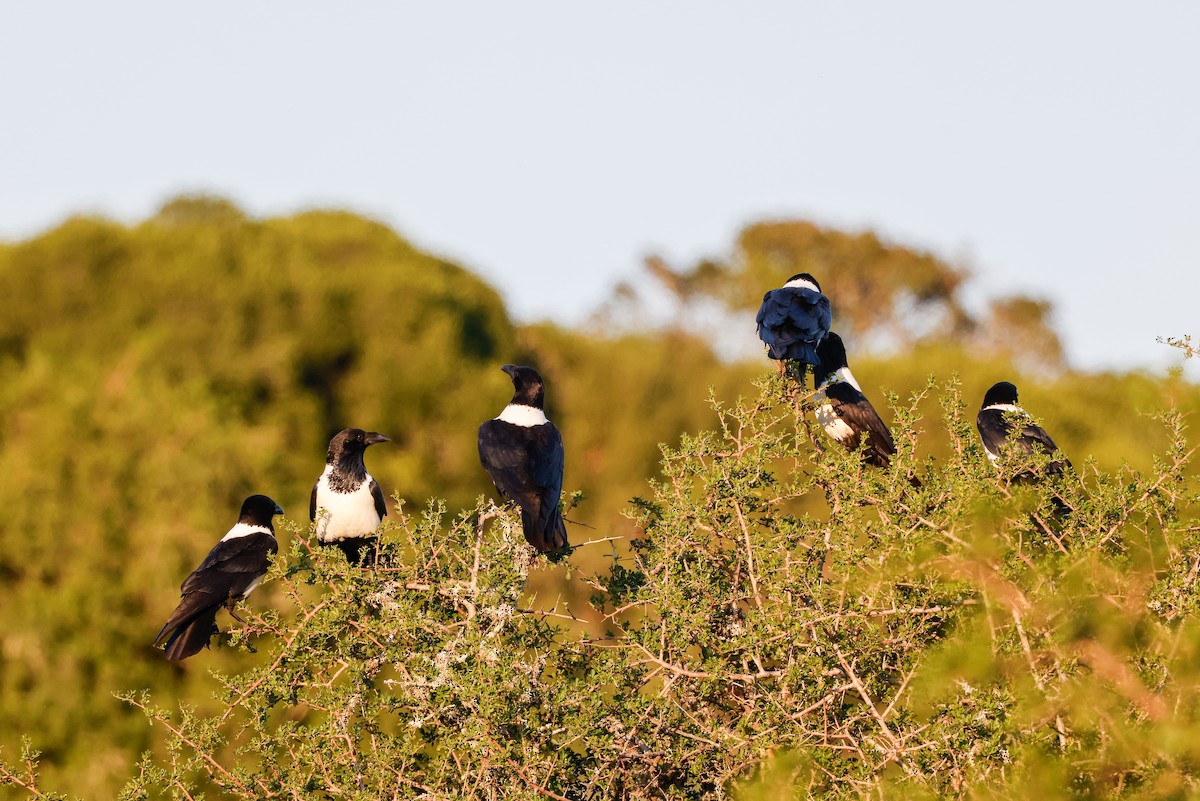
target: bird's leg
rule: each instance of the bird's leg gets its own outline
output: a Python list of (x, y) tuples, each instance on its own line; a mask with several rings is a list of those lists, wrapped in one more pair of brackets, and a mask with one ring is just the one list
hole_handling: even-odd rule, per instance
[(227, 612), (236, 620), (244, 625), (248, 625), (248, 622), (239, 615), (237, 613), (235, 608), (237, 603), (237, 599), (231, 597), (225, 601), (224, 605)]
[(802, 362), (792, 362), (794, 378), (799, 387), (802, 392), (807, 392), (807, 377), (810, 371), (810, 366)]

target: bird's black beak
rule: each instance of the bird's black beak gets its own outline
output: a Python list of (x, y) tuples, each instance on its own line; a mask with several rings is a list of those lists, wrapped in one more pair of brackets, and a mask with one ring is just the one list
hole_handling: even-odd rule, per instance
[(371, 445), (390, 441), (390, 439), (386, 436), (377, 432), (368, 432), (363, 440), (368, 446)]
[(517, 368), (515, 365), (509, 364), (505, 364), (500, 369), (507, 374), (511, 378), (515, 378), (515, 375)]
[(284, 511), (280, 505), (276, 503), (273, 514), (276, 515), (283, 515)]

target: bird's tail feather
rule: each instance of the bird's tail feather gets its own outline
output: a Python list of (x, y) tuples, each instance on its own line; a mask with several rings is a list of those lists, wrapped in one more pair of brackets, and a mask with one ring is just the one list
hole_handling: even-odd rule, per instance
[(210, 638), (219, 632), (216, 625), (216, 608), (204, 609), (188, 623), (177, 628), (167, 641), (164, 650), (167, 659), (173, 661), (183, 660), (197, 653), (209, 644)]
[(522, 518), (523, 530), (526, 540), (534, 547), (543, 553), (554, 553), (568, 547), (567, 533), (560, 511), (556, 508), (548, 525), (543, 529), (539, 516), (536, 512), (522, 508)]

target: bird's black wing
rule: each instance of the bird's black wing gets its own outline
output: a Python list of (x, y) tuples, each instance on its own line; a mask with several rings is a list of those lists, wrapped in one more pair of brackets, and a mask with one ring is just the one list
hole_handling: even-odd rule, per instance
[[(369, 485), (370, 491), (374, 501), (376, 511), (381, 520), (387, 515), (387, 507), (385, 498), (379, 485), (372, 476)], [(314, 491), (314, 499), (313, 503), (315, 504), (315, 488)]]
[[(893, 437), (890, 431), (866, 397), (850, 383), (837, 382), (825, 388), (825, 394), (836, 415), (854, 431), (867, 433), (869, 445), (864, 454), (864, 459), (869, 463), (876, 466), (885, 467), (890, 463), (890, 457), (896, 453)], [(853, 449), (860, 447), (860, 442), (856, 440), (844, 444)]]
[(169, 631), (185, 626), (188, 622), (210, 609), (214, 610), (231, 598), (241, 597), (255, 579), (266, 572), (271, 555), (278, 551), (277, 541), (270, 533), (262, 532), (222, 541), (212, 549), (200, 566), (187, 577), (181, 587), (181, 601), (155, 639), (157, 645)]
[[(1047, 455), (1051, 455), (1059, 449), (1045, 430), (1035, 423), (1029, 422), (1022, 427), (1018, 440), (1019, 446), (1028, 453), (1032, 453), (1037, 448)], [(1072, 467), (1071, 462), (1065, 458), (1052, 461), (1047, 465), (1047, 472), (1052, 475), (1060, 474), (1064, 469)]]
[(317, 499), (318, 489), (320, 482), (319, 478), (314, 484), (310, 498), (310, 520), (315, 521), (317, 510)]
[(521, 436), (522, 428), (493, 419), (484, 422), (479, 426), (478, 448), (481, 463), (492, 479), (498, 491), (507, 497), (522, 503), (533, 489), (533, 483), (530, 477), (528, 447), (525, 438)]
[(1033, 453), (1036, 449), (1049, 455), (1057, 450), (1057, 446), (1044, 429), (1032, 422), (1028, 422), (1023, 425), (1017, 440), (1020, 446), (1026, 453)]
[(977, 428), (986, 451), (997, 456), (1001, 453), (1012, 429), (1011, 423), (1005, 419), (1004, 412), (998, 409), (982, 409), (977, 416)]
[(205, 586), (204, 580), (211, 574), (218, 574), (232, 576), (247, 576), (251, 579), (266, 572), (271, 556), (278, 552), (278, 543), (273, 535), (265, 531), (257, 531), (247, 535), (224, 540), (212, 549), (201, 564), (184, 582), (181, 589), (184, 594), (196, 588)]
[(561, 437), (551, 423), (527, 428), (496, 420), (487, 420), (479, 428), (479, 453), (481, 462), (501, 494), (515, 501), (521, 507), (524, 533), (529, 543), (545, 553), (557, 550), (566, 545), (565, 528), (558, 513), (558, 499), (561, 492), (563, 456)]
[[(986, 409), (980, 411), (977, 417), (977, 427), (986, 450), (994, 454), (1001, 454), (1006, 442), (1011, 438), (1015, 446), (1028, 455), (1038, 451), (1050, 455), (1058, 450), (1057, 446), (1045, 430), (1031, 420), (1023, 412), (1005, 412), (999, 409)], [(1070, 460), (1064, 459), (1050, 462), (1046, 471), (1052, 475), (1060, 473), (1066, 468), (1071, 468)], [(1014, 421), (1022, 427), (1014, 436)]]
[(545, 539), (546, 547), (536, 546), (544, 550), (558, 550), (566, 545), (565, 527), (562, 523), (559, 502), (562, 490), (565, 458), (565, 451), (560, 431), (550, 422), (535, 428), (535, 435), (530, 451), (530, 475), (540, 493), (540, 506), (538, 518), (538, 527)]

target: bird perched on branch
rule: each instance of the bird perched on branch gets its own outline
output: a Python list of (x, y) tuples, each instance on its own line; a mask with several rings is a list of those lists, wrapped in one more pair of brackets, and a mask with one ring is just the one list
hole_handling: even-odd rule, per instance
[(814, 368), (814, 381), (817, 387), (814, 399), (817, 405), (815, 414), (818, 421), (829, 436), (851, 451), (859, 450), (863, 436), (867, 437), (868, 443), (863, 453), (865, 463), (880, 467), (887, 467), (896, 450), (891, 432), (863, 393), (848, 365), (844, 343), (837, 333), (829, 332), (815, 349), (820, 362)]
[(154, 640), (156, 647), (163, 643), (167, 659), (177, 661), (192, 656), (208, 645), (212, 635), (219, 633), (216, 624), (216, 612), (223, 606), (240, 621), (233, 608), (236, 603), (249, 595), (258, 585), (267, 571), (271, 558), (278, 550), (272, 522), (273, 517), (284, 512), (273, 499), (263, 495), (253, 495), (244, 500), (238, 521), (181, 585), (181, 601)]
[[(977, 426), (988, 460), (997, 463), (1007, 442), (1027, 455), (1037, 452), (1051, 455), (1059, 451), (1057, 446), (1045, 430), (1034, 422), (1031, 417), (1018, 403), (1018, 392), (1015, 384), (1005, 381), (994, 384), (985, 395), (981, 408), (977, 416)], [(1050, 461), (1046, 466), (1045, 473), (1052, 476), (1060, 475), (1072, 466), (1069, 460), (1064, 457)], [(1032, 481), (1038, 477), (1031, 471), (1025, 470), (1014, 476), (1017, 481)]]
[(756, 319), (758, 335), (768, 347), (768, 357), (778, 361), (789, 360), (811, 365), (818, 364), (817, 346), (829, 331), (832, 317), (829, 300), (823, 295), (815, 278), (806, 272), (791, 277), (783, 287), (769, 291), (765, 294)]
[(365, 467), (364, 454), (367, 447), (391, 440), (380, 433), (350, 427), (341, 431), (329, 441), (325, 469), (314, 485), (310, 499), (310, 520), (314, 520), (317, 540), (320, 545), (342, 549), (351, 564), (366, 565), (374, 561), (377, 538), (376, 530), (387, 513), (386, 502), (381, 489)]
[(521, 510), (524, 536), (529, 543), (543, 553), (552, 553), (568, 547), (567, 533), (559, 508), (564, 466), (564, 445), (559, 431), (544, 413), (544, 383), (535, 368), (510, 365), (501, 368), (512, 380), (515, 394), (500, 415), (479, 425), (478, 441), (480, 460), (499, 492), (517, 503)]

